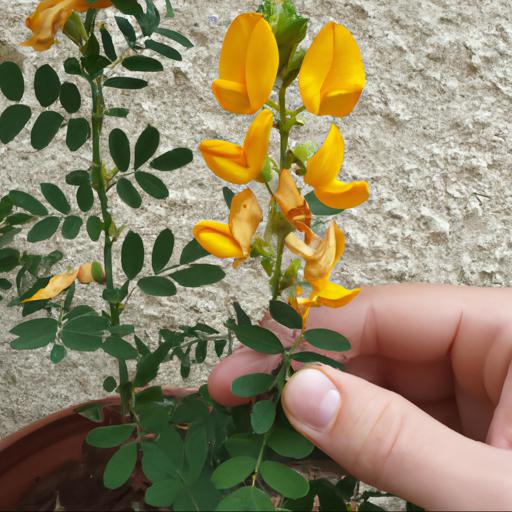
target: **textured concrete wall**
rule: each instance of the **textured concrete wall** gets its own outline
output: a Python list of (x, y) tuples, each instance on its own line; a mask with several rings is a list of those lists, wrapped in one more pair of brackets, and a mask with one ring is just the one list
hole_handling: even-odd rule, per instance
[[(311, 18), (310, 36), (331, 18), (346, 25), (354, 34), (362, 49), (369, 83), (354, 114), (338, 122), (346, 141), (346, 158), (342, 175), (348, 179), (368, 179), (373, 195), (368, 203), (338, 218), (347, 235), (347, 250), (335, 277), (348, 286), (405, 281), (421, 281), (493, 286), (508, 286), (512, 274), (510, 232), (512, 195), (510, 114), (512, 105), (512, 16), (509, 0), (346, 0), (297, 0), (298, 9)], [(121, 126), (134, 135), (150, 123), (160, 128), (163, 149), (184, 145), (194, 148), (204, 138), (224, 138), (238, 142), (250, 119), (222, 112), (210, 93), (223, 34), (235, 14), (258, 7), (257, 1), (233, 1), (175, 0), (176, 18), (166, 23), (192, 38), (196, 46), (184, 53), (184, 62), (166, 65), (165, 73), (153, 78), (145, 93), (109, 92), (111, 104), (129, 106), (132, 114)], [(18, 315), (2, 303), (0, 341), (0, 436), (47, 414), (85, 398), (101, 396), (101, 380), (114, 370), (111, 360), (99, 354), (72, 354), (55, 368), (44, 351), (18, 353), (9, 349), (7, 331)], [(199, 218), (225, 219), (226, 213), (221, 194), (222, 183), (210, 173), (197, 154), (194, 163), (164, 178), (172, 191), (168, 200), (161, 202), (148, 198), (141, 212), (115, 202), (115, 217), (145, 236), (150, 244), (161, 229), (171, 225), (178, 239), (178, 249), (189, 239), (192, 225)], [(228, 278), (218, 286), (186, 291), (171, 299), (146, 298), (136, 293), (126, 313), (155, 339), (156, 325), (169, 327), (194, 318), (205, 318), (218, 325), (225, 316), (226, 303), (235, 296), (255, 315), (259, 314), (267, 296), (261, 269), (252, 262), (235, 271), (228, 268)], [(38, 153), (31, 149), (27, 129), (14, 145), (0, 147), (0, 192), (16, 187), (35, 192), (40, 181), (62, 181), (67, 172), (87, 166), (90, 148), (86, 145), (76, 154), (68, 153), (62, 133), (51, 147)], [(31, 0), (15, 0), (3, 3), (0, 24), (0, 59), (13, 59), (21, 63), (29, 76), (42, 61), (57, 63), (71, 48), (65, 43), (40, 56), (16, 45), (27, 36), (22, 22), (36, 4)], [(83, 234), (71, 244), (55, 239), (45, 247), (62, 249), (66, 255), (62, 268), (100, 257), (99, 248)], [(306, 117), (308, 126), (292, 135), (292, 143), (310, 139), (320, 143), (331, 120)], [(161, 379), (166, 386), (181, 383), (174, 366), (168, 365)], [(192, 372), (188, 385), (205, 381), (207, 368)], [(100, 289), (90, 288), (87, 295), (92, 306), (99, 304)], [(112, 23), (112, 13), (105, 13), (106, 21)]]

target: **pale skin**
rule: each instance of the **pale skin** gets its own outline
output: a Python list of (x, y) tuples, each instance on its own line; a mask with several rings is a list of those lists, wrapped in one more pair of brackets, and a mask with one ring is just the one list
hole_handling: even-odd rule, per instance
[[(341, 309), (318, 308), (309, 313), (308, 328), (321, 327), (339, 331), (353, 344), (350, 352), (342, 354), (348, 373), (343, 373), (323, 365), (298, 371), (287, 384), (283, 394), (283, 406), (292, 425), (357, 478), (403, 497), (420, 506), (433, 510), (512, 510), (512, 392), (512, 289), (496, 289), (414, 284), (379, 286), (364, 289), (356, 299)], [(220, 363), (211, 374), (208, 390), (216, 400), (229, 406), (241, 402), (229, 392), (234, 378), (246, 373), (271, 370), (277, 362), (275, 356), (267, 356), (242, 348)], [(291, 333), (280, 330), (279, 334), (285, 345), (290, 342)], [(329, 390), (330, 399), (322, 402), (321, 397)], [(328, 424), (316, 425), (324, 417)]]

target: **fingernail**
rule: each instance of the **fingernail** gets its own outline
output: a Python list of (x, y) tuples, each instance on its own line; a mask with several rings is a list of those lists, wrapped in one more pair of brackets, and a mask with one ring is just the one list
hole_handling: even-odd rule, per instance
[(287, 413), (292, 415), (298, 421), (318, 431), (325, 431), (336, 417), (340, 408), (341, 398), (337, 389), (331, 381), (320, 370), (309, 368), (300, 371), (295, 374), (286, 385), (283, 397), (284, 406)]

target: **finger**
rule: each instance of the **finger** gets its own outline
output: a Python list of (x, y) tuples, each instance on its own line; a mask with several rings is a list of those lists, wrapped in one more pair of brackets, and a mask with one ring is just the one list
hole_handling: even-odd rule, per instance
[(495, 410), (489, 429), (487, 437), (487, 443), (499, 448), (512, 449), (512, 364), (510, 364), (503, 385), (499, 402)]
[[(468, 439), (444, 426), (399, 395), (376, 386), (360, 378), (323, 366), (307, 368), (295, 374), (285, 386), (283, 397), (283, 406), (288, 418), (294, 427), (355, 477), (379, 488), (393, 493), (428, 509), (455, 510), (470, 510), (509, 509), (512, 503), (512, 492), (504, 491), (512, 466), (512, 458), (504, 451)], [(476, 468), (487, 468), (484, 473)]]
[(456, 338), (469, 337), (477, 331), (479, 344), (485, 344), (494, 335), (499, 327), (510, 324), (510, 309), (512, 305), (512, 289), (462, 287), (443, 285), (413, 284), (366, 287), (352, 302), (340, 309), (320, 308), (311, 310), (307, 328), (327, 328), (341, 332), (348, 338), (354, 348), (352, 356), (363, 354), (378, 355), (404, 362), (433, 362), (445, 356)]
[(274, 368), (278, 365), (281, 359), (281, 355), (270, 355), (258, 353), (246, 347), (241, 347), (232, 354), (218, 364), (211, 372), (208, 379), (208, 390), (211, 397), (220, 404), (227, 406), (234, 406), (246, 403), (251, 400), (238, 397), (232, 393), (231, 388), (232, 382), (238, 377), (252, 373), (271, 373)]

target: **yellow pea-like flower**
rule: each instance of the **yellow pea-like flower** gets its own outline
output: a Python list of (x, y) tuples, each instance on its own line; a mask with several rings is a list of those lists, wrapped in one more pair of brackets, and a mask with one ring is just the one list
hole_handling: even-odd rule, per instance
[(245, 184), (257, 178), (260, 173), (267, 155), (270, 135), (273, 123), (273, 115), (268, 109), (263, 109), (255, 118), (248, 130), (242, 147), (229, 142), (218, 140), (206, 140), (201, 143), (199, 148), (206, 163), (216, 176), (235, 184)]
[(22, 301), (23, 302), (29, 302), (33, 301), (53, 299), (73, 284), (78, 275), (79, 269), (55, 275), (51, 278), (46, 286), (38, 291), (32, 296)]
[(283, 169), (280, 174), (278, 187), (274, 195), (274, 197), (287, 220), (291, 224), (298, 230), (303, 231), (311, 224), (311, 212), (308, 203), (298, 190), (294, 179), (291, 173), (288, 169)]
[(345, 209), (355, 207), (367, 200), (369, 196), (368, 182), (360, 181), (345, 183), (336, 179), (344, 158), (344, 140), (337, 126), (332, 124), (328, 135), (320, 148), (307, 162), (307, 170), (304, 181), (313, 187), (316, 196), (322, 203), (332, 208)]
[(331, 222), (322, 240), (309, 229), (306, 230), (305, 242), (293, 233), (287, 236), (285, 240), (287, 247), (293, 252), (305, 260), (304, 275), (305, 280), (309, 282), (312, 287), (312, 291), (308, 299), (298, 299), (297, 303), (305, 308), (323, 305), (330, 307), (340, 307), (348, 303), (359, 293), (360, 289), (348, 290), (342, 286), (329, 281), (333, 269), (343, 254), (345, 243), (344, 235), (335, 222)]
[(299, 75), (299, 87), (303, 102), (307, 110), (316, 115), (346, 116), (352, 111), (358, 100), (365, 85), (365, 72), (361, 54), (357, 44), (349, 30), (342, 26), (333, 22), (329, 22), (321, 30), (313, 41), (304, 58)]
[(271, 28), (267, 21), (258, 13), (245, 13), (238, 16), (231, 24), (226, 33), (222, 46), (219, 65), (219, 78), (212, 83), (212, 90), (218, 102), (225, 110), (239, 114), (253, 114), (262, 107), (269, 98), (276, 79), (279, 62), (279, 54), (276, 40)]
[(49, 49), (54, 43), (57, 32), (62, 29), (68, 19), (74, 11), (80, 12), (84, 12), (92, 8), (104, 8), (112, 6), (111, 0), (98, 0), (90, 2), (87, 0), (42, 0), (34, 11), (26, 20), (26, 26), (31, 30), (33, 34), (31, 38), (21, 44), (24, 46), (31, 46), (37, 51), (44, 51)]
[(231, 205), (228, 224), (207, 220), (200, 221), (193, 229), (193, 234), (197, 242), (209, 253), (220, 258), (235, 258), (235, 266), (250, 256), (251, 248), (251, 241), (263, 217), (263, 213), (253, 192), (248, 188), (233, 197)]

